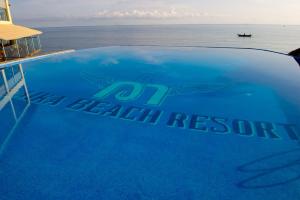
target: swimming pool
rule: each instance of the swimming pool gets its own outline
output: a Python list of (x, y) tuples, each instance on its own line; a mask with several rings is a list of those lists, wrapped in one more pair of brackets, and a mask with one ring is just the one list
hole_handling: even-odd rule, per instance
[[(266, 199), (270, 200), (283, 199), (296, 200), (300, 198), (300, 143), (300, 67), (292, 57), (276, 53), (250, 49), (151, 47), (107, 47), (102, 48), (83, 50), (68, 54), (25, 63), (21, 67), (7, 68), (5, 74), (10, 88), (18, 87), (17, 91), (10, 90), (12, 100), (7, 99), (0, 112), (0, 199), (6, 200), (17, 199), (204, 199)], [(3, 81), (0, 79), (0, 101), (4, 102), (7, 96)], [(26, 96), (26, 85), (30, 95)]]

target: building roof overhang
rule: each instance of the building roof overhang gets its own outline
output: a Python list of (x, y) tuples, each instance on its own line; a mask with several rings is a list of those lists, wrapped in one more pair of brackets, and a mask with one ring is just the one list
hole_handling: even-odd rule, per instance
[(0, 39), (3, 40), (14, 40), (27, 37), (38, 35), (42, 34), (42, 32), (37, 30), (17, 25), (11, 24), (0, 24)]

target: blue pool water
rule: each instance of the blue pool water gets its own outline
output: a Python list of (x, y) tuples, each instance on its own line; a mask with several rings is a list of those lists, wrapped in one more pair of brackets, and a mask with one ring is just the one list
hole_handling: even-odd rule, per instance
[[(24, 93), (24, 86), (14, 95), (11, 102), (6, 104), (0, 112), (0, 200), (29, 199), (133, 199), (207, 199), (212, 200), (227, 199), (252, 200), (256, 199), (277, 200), (287, 199), (292, 200), (300, 200), (300, 120), (300, 67), (292, 57), (265, 51), (239, 49), (193, 48), (123, 47), (107, 47), (84, 50), (23, 64), (26, 84), (30, 94), (30, 104)], [(12, 76), (6, 68), (7, 79)], [(0, 99), (5, 100), (5, 95), (0, 95)]]

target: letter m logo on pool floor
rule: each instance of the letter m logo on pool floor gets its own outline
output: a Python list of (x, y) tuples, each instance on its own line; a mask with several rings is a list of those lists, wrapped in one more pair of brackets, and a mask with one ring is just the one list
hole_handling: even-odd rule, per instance
[(118, 100), (122, 102), (134, 101), (141, 97), (145, 90), (150, 88), (155, 89), (155, 93), (151, 96), (149, 98), (145, 104), (153, 106), (157, 106), (161, 105), (167, 96), (169, 92), (170, 88), (166, 86), (157, 84), (146, 84), (135, 82), (116, 82), (112, 84), (101, 90), (93, 96), (97, 99), (104, 99), (109, 97), (113, 95)]

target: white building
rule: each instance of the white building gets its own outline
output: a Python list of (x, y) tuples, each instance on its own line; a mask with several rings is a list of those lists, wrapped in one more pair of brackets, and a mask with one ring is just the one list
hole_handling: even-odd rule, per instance
[(31, 29), (26, 27), (13, 24), (13, 22), (10, 10), (10, 5), (8, 0), (0, 0), (0, 62), (15, 59), (31, 56), (41, 51), (41, 46), (39, 36), (42, 32), (37, 30)]

